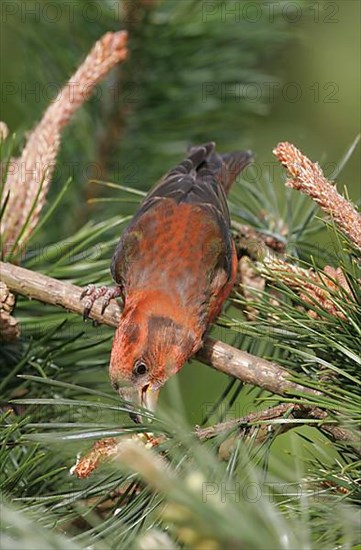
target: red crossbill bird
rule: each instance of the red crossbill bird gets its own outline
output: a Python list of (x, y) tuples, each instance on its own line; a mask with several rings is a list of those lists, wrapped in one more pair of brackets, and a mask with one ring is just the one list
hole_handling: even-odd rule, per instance
[(113, 340), (110, 362), (110, 379), (113, 386), (126, 401), (154, 410), (160, 388), (173, 375), (199, 350), (206, 332), (219, 313), (234, 284), (237, 266), (236, 250), (230, 230), (230, 217), (225, 195), (242, 169), (250, 163), (252, 156), (249, 150), (217, 155), (214, 143), (190, 148), (187, 158), (164, 176), (146, 196), (118, 243), (111, 264), (111, 274), (117, 285), (114, 290), (87, 288), (83, 294), (87, 296), (87, 313), (96, 297), (104, 296), (104, 308), (112, 297), (121, 295), (124, 305), (120, 321)]

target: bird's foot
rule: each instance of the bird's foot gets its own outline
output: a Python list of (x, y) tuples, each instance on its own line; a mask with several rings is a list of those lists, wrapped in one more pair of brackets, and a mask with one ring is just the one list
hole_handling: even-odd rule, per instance
[(101, 313), (102, 315), (112, 299), (122, 296), (122, 292), (119, 286), (112, 287), (104, 286), (98, 286), (91, 284), (85, 288), (81, 294), (80, 299), (83, 300), (84, 307), (83, 318), (85, 319), (89, 318), (90, 312), (96, 300), (103, 298)]

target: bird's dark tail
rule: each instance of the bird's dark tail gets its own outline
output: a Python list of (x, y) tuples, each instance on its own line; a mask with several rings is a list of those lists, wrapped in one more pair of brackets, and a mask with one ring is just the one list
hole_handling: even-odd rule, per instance
[(222, 159), (223, 169), (221, 173), (221, 182), (224, 188), (226, 195), (228, 195), (232, 185), (239, 175), (254, 159), (254, 154), (249, 150), (245, 150), (243, 151), (237, 151), (219, 155)]
[(211, 142), (200, 146), (191, 147), (188, 152), (188, 159), (193, 165), (193, 167), (201, 177), (203, 173), (206, 178), (211, 174), (215, 175), (218, 181), (222, 186), (226, 194), (228, 194), (232, 185), (242, 170), (252, 162), (254, 158), (253, 153), (248, 150), (231, 152), (223, 154), (219, 154), (215, 152), (215, 143)]

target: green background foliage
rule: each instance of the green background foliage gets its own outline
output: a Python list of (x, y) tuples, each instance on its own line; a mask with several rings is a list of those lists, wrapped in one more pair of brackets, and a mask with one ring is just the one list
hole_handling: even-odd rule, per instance
[[(352, 200), (359, 200), (360, 165), (356, 153), (343, 163), (359, 130), (359, 18), (360, 4), (354, 1), (322, 2), (228, 2), (187, 0), (151, 2), (93, 1), (56, 2), (5, 1), (2, 13), (2, 86), (1, 117), (16, 134), (14, 154), (18, 152), (29, 130), (93, 44), (107, 30), (129, 29), (130, 60), (110, 74), (64, 132), (61, 150), (46, 209), (51, 207), (71, 175), (71, 182), (55, 212), (30, 243), (21, 265), (81, 285), (110, 282), (109, 262), (119, 236), (141, 196), (124, 188), (147, 191), (164, 172), (181, 159), (188, 145), (214, 139), (221, 151), (248, 147), (256, 152), (257, 160), (236, 185), (229, 200), (232, 217), (284, 239), (289, 254), (317, 267), (342, 265), (355, 291), (359, 292), (357, 267), (344, 241), (331, 226), (327, 231), (311, 201), (284, 189), (284, 177), (271, 152), (278, 141), (289, 140), (323, 166), (328, 177), (340, 170), (338, 189), (345, 185)], [(165, 450), (181, 484), (171, 492), (164, 486), (156, 496), (145, 487), (138, 493), (133, 474), (114, 466), (104, 467), (88, 480), (76, 480), (67, 475), (77, 453), (87, 449), (92, 441), (127, 430), (140, 431), (145, 428), (132, 426), (109, 384), (107, 370), (113, 330), (84, 323), (76, 316), (19, 297), (15, 314), (23, 326), (20, 343), (2, 345), (0, 391), (4, 411), (0, 463), (4, 524), (13, 526), (2, 532), (4, 544), (10, 548), (76, 548), (91, 545), (97, 548), (138, 548), (148, 528), (168, 526), (170, 537), (189, 548), (208, 540), (217, 540), (219, 547), (278, 548), (305, 548), (356, 547), (358, 516), (353, 502), (359, 502), (359, 457), (347, 447), (338, 448), (312, 426), (299, 428), (277, 438), (274, 432), (260, 448), (251, 442), (231, 446), (229, 462), (218, 460), (218, 442), (201, 445), (188, 435), (213, 410), (208, 423), (244, 415), (282, 400), (240, 384), (193, 361), (165, 386), (154, 431), (169, 435)], [(323, 388), (327, 398), (317, 401), (317, 407), (338, 409), (351, 427), (359, 422), (358, 361), (359, 316), (343, 297), (339, 299), (349, 321), (343, 324), (326, 314), (317, 322), (293, 306), (300, 298), (283, 287), (279, 331), (266, 324), (272, 306), (264, 295), (259, 321), (247, 324), (239, 307), (243, 297), (234, 296), (211, 334), (237, 347), (287, 366), (304, 384), (320, 386), (320, 364), (324, 370)], [(262, 498), (226, 498), (223, 508), (200, 499), (192, 481), (195, 474), (219, 488), (226, 482), (263, 488)], [(184, 511), (165, 521), (157, 505), (162, 497), (172, 507), (181, 504), (193, 513), (191, 520)], [(129, 492), (114, 499), (108, 513), (100, 514), (97, 506), (121, 486)], [(179, 533), (183, 524), (199, 533), (200, 540), (186, 542)], [(17, 398), (16, 414), (9, 414), (7, 403)]]

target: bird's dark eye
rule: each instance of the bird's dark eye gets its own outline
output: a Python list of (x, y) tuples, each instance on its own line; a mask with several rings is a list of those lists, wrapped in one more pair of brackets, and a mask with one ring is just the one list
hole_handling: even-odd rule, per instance
[(146, 364), (142, 361), (138, 361), (135, 365), (132, 373), (138, 376), (144, 375), (148, 370), (148, 368)]

